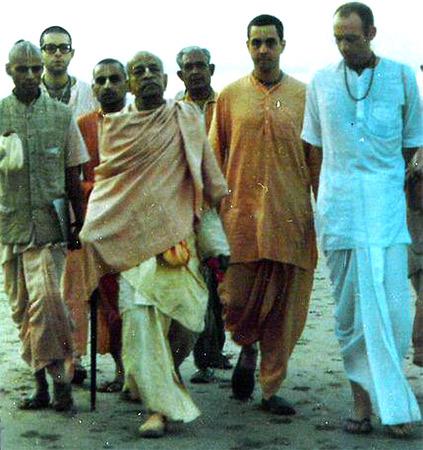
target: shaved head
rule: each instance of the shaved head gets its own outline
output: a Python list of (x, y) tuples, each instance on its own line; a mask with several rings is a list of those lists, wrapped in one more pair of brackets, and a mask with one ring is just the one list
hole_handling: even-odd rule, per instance
[(138, 62), (141, 60), (142, 61), (149, 59), (147, 60), (155, 60), (158, 65), (159, 65), (162, 73), (164, 69), (163, 64), (160, 58), (150, 52), (145, 51), (141, 51), (136, 53), (133, 57), (127, 64), (127, 68), (128, 72), (130, 72), (132, 67)]
[(161, 106), (165, 101), (163, 96), (167, 85), (167, 75), (164, 73), (163, 64), (160, 58), (149, 52), (145, 51), (141, 51), (136, 53), (132, 59), (127, 63), (129, 91), (136, 97), (135, 103), (138, 110), (145, 110), (154, 109)]
[(9, 53), (9, 60), (6, 66), (6, 72), (13, 80), (15, 87), (13, 91), (17, 98), (24, 103), (29, 104), (40, 95), (39, 84), (40, 86), (43, 67), (41, 53), (38, 47), (28, 41), (20, 40), (14, 44)]
[(13, 64), (22, 59), (22, 58), (37, 57), (41, 59), (41, 53), (38, 47), (28, 41), (22, 40), (15, 43), (11, 49), (9, 53), (9, 64)]

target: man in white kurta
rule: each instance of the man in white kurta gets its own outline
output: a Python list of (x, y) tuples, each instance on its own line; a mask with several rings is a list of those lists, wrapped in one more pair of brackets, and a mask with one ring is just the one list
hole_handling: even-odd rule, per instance
[(418, 90), (413, 72), (407, 66), (382, 58), (377, 58), (370, 49), (370, 42), (376, 31), (366, 11), (343, 8), (335, 14), (335, 37), (344, 61), (319, 71), (309, 86), (302, 139), (322, 150), (322, 165), (317, 206), (317, 229), (321, 244), (327, 258), (336, 301), (336, 333), (339, 340), (346, 370), (354, 394), (354, 413), (344, 426), (345, 431), (355, 433), (369, 432), (372, 428), (370, 421), (372, 406), (391, 432), (401, 437), (409, 432), (408, 424), (421, 418), (418, 405), (403, 371), (402, 363), (410, 342), (412, 328), (410, 298), (407, 276), (407, 245), (410, 241), (406, 223), (406, 208), (404, 192), (405, 164), (401, 149), (410, 150), (422, 145), (423, 137)]
[(68, 105), (76, 118), (99, 107), (99, 105), (93, 93), (89, 84), (68, 74), (68, 67), (74, 56), (75, 50), (72, 46), (72, 38), (69, 32), (65, 29), (59, 26), (52, 26), (47, 28), (41, 33), (40, 40), (40, 45), (44, 66), (44, 73), (42, 79), (41, 88), (52, 97)]

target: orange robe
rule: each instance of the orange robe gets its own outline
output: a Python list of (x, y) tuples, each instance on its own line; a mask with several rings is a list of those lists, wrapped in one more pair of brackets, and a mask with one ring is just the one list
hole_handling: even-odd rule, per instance
[(317, 257), (311, 200), (312, 177), (308, 165), (308, 154), (300, 138), (305, 102), (305, 85), (285, 74), (281, 82), (269, 88), (261, 84), (252, 74), (227, 86), (218, 97), (209, 135), (209, 139), (228, 183), (230, 194), (222, 202), (220, 211), (231, 248), (231, 263), (219, 291), (224, 306), (226, 328), (232, 332), (233, 339), (240, 345), (248, 345), (259, 341), (262, 355), (260, 378), (265, 398), (275, 394), (286, 374), (288, 358), (304, 328), (312, 285), (313, 274)]
[[(102, 354), (111, 353), (115, 354), (120, 352), (121, 348), (121, 335), (122, 323), (119, 312), (118, 295), (119, 288), (118, 285), (117, 275), (113, 274), (103, 276), (99, 284), (100, 300), (98, 311), (98, 326), (97, 349), (98, 353)], [(82, 185), (84, 200), (84, 209), (86, 210), (89, 197), (94, 186), (94, 169), (99, 163), (98, 136), (99, 124), (103, 117), (100, 111), (96, 110), (79, 117), (77, 122), (90, 156), (90, 161), (83, 165), (83, 178)], [(88, 316), (87, 303), (84, 302), (79, 304), (73, 303), (72, 308), (72, 312), (76, 326), (75, 325), (74, 340), (76, 353), (80, 355), (86, 354), (88, 335)]]
[(78, 302), (89, 297), (103, 275), (127, 270), (170, 248), (193, 233), (195, 222), (201, 219), (203, 205), (205, 201), (212, 205), (216, 205), (227, 192), (227, 186), (210, 147), (198, 111), (189, 104), (171, 102), (151, 111), (137, 111), (131, 108), (118, 114), (106, 115), (103, 121), (100, 146), (101, 162), (95, 170), (96, 181), (88, 205), (86, 219), (80, 235), (83, 248), (72, 252), (67, 259), (63, 285), (64, 294), (69, 302)]

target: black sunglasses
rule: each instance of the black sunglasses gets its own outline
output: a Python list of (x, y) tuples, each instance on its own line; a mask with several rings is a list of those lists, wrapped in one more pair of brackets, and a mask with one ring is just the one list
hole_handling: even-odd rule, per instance
[(55, 54), (58, 48), (60, 52), (60, 53), (65, 54), (70, 53), (72, 49), (72, 45), (63, 43), (58, 45), (54, 44), (46, 44), (41, 47), (41, 50), (47, 53), (51, 54)]

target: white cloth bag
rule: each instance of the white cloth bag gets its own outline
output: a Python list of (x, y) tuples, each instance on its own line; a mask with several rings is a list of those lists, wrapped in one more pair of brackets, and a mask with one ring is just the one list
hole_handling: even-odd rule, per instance
[(226, 256), (230, 256), (230, 247), (220, 217), (215, 208), (207, 209), (203, 214), (202, 219), (196, 230), (198, 251), (199, 251), (200, 259), (204, 259), (221, 255)]
[(23, 167), (24, 160), (22, 143), (19, 137), (16, 133), (12, 133), (6, 136), (4, 135), (0, 136), (0, 171), (7, 172), (11, 172), (21, 170)]

